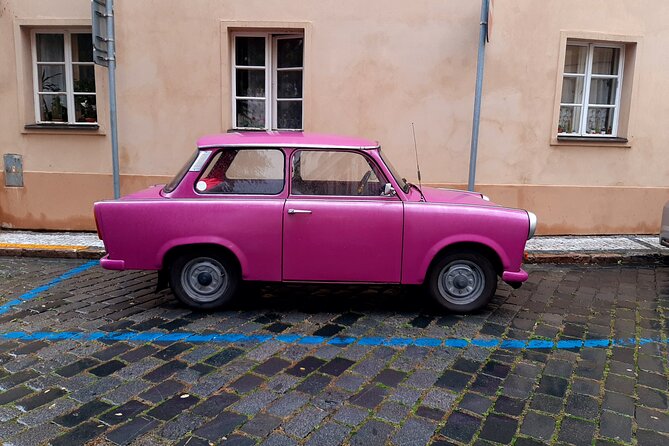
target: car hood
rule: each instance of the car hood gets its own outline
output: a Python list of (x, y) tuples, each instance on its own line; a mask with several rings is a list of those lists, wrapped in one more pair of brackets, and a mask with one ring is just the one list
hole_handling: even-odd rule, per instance
[(424, 187), (421, 189), (427, 202), (436, 203), (442, 203), (465, 204), (487, 206), (494, 206), (495, 204), (489, 201), (483, 199), (481, 193), (450, 189), (445, 189), (430, 187)]
[(164, 186), (165, 185), (154, 185), (147, 188), (122, 197), (121, 200), (130, 200), (153, 199), (162, 198), (161, 192)]

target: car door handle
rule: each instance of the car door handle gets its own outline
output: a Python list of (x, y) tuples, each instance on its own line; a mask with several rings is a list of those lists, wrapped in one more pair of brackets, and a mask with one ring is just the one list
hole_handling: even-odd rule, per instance
[(312, 212), (311, 210), (295, 209), (288, 209), (288, 214), (292, 214), (290, 215), (297, 214), (311, 214)]

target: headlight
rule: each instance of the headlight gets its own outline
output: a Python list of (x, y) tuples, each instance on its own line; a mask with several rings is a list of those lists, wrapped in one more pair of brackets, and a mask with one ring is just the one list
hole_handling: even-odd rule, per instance
[(485, 201), (490, 201), (490, 198), (487, 196), (483, 194), (481, 194), (481, 198)]
[(534, 235), (536, 230), (537, 222), (537, 218), (535, 214), (531, 212), (527, 211), (526, 211), (528, 215), (529, 221), (529, 227), (527, 240), (531, 239)]

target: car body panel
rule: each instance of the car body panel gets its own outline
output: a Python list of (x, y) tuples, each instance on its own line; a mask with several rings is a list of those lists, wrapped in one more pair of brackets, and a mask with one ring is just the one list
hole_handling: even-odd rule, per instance
[(404, 246), (402, 283), (411, 284), (423, 283), (430, 265), (439, 252), (448, 247), (461, 243), (470, 243), (482, 245), (493, 250), (498, 256), (504, 271), (519, 272), (521, 268), (528, 225), (526, 211), (505, 208), (437, 203), (414, 203), (405, 203)]
[[(353, 200), (347, 197), (328, 197), (316, 199), (290, 197), (286, 202), (284, 216), (283, 265), (283, 279), (291, 281), (362, 282), (399, 283), (401, 278), (403, 208), (403, 203), (395, 197), (371, 200)], [(289, 213), (290, 210), (303, 212)]]

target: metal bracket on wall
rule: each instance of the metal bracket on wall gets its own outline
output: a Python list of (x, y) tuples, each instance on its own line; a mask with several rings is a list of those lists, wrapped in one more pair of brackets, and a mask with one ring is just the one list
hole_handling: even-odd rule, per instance
[(4, 154), (4, 169), (5, 187), (24, 187), (23, 178), (23, 167), (22, 156), (17, 154)]

